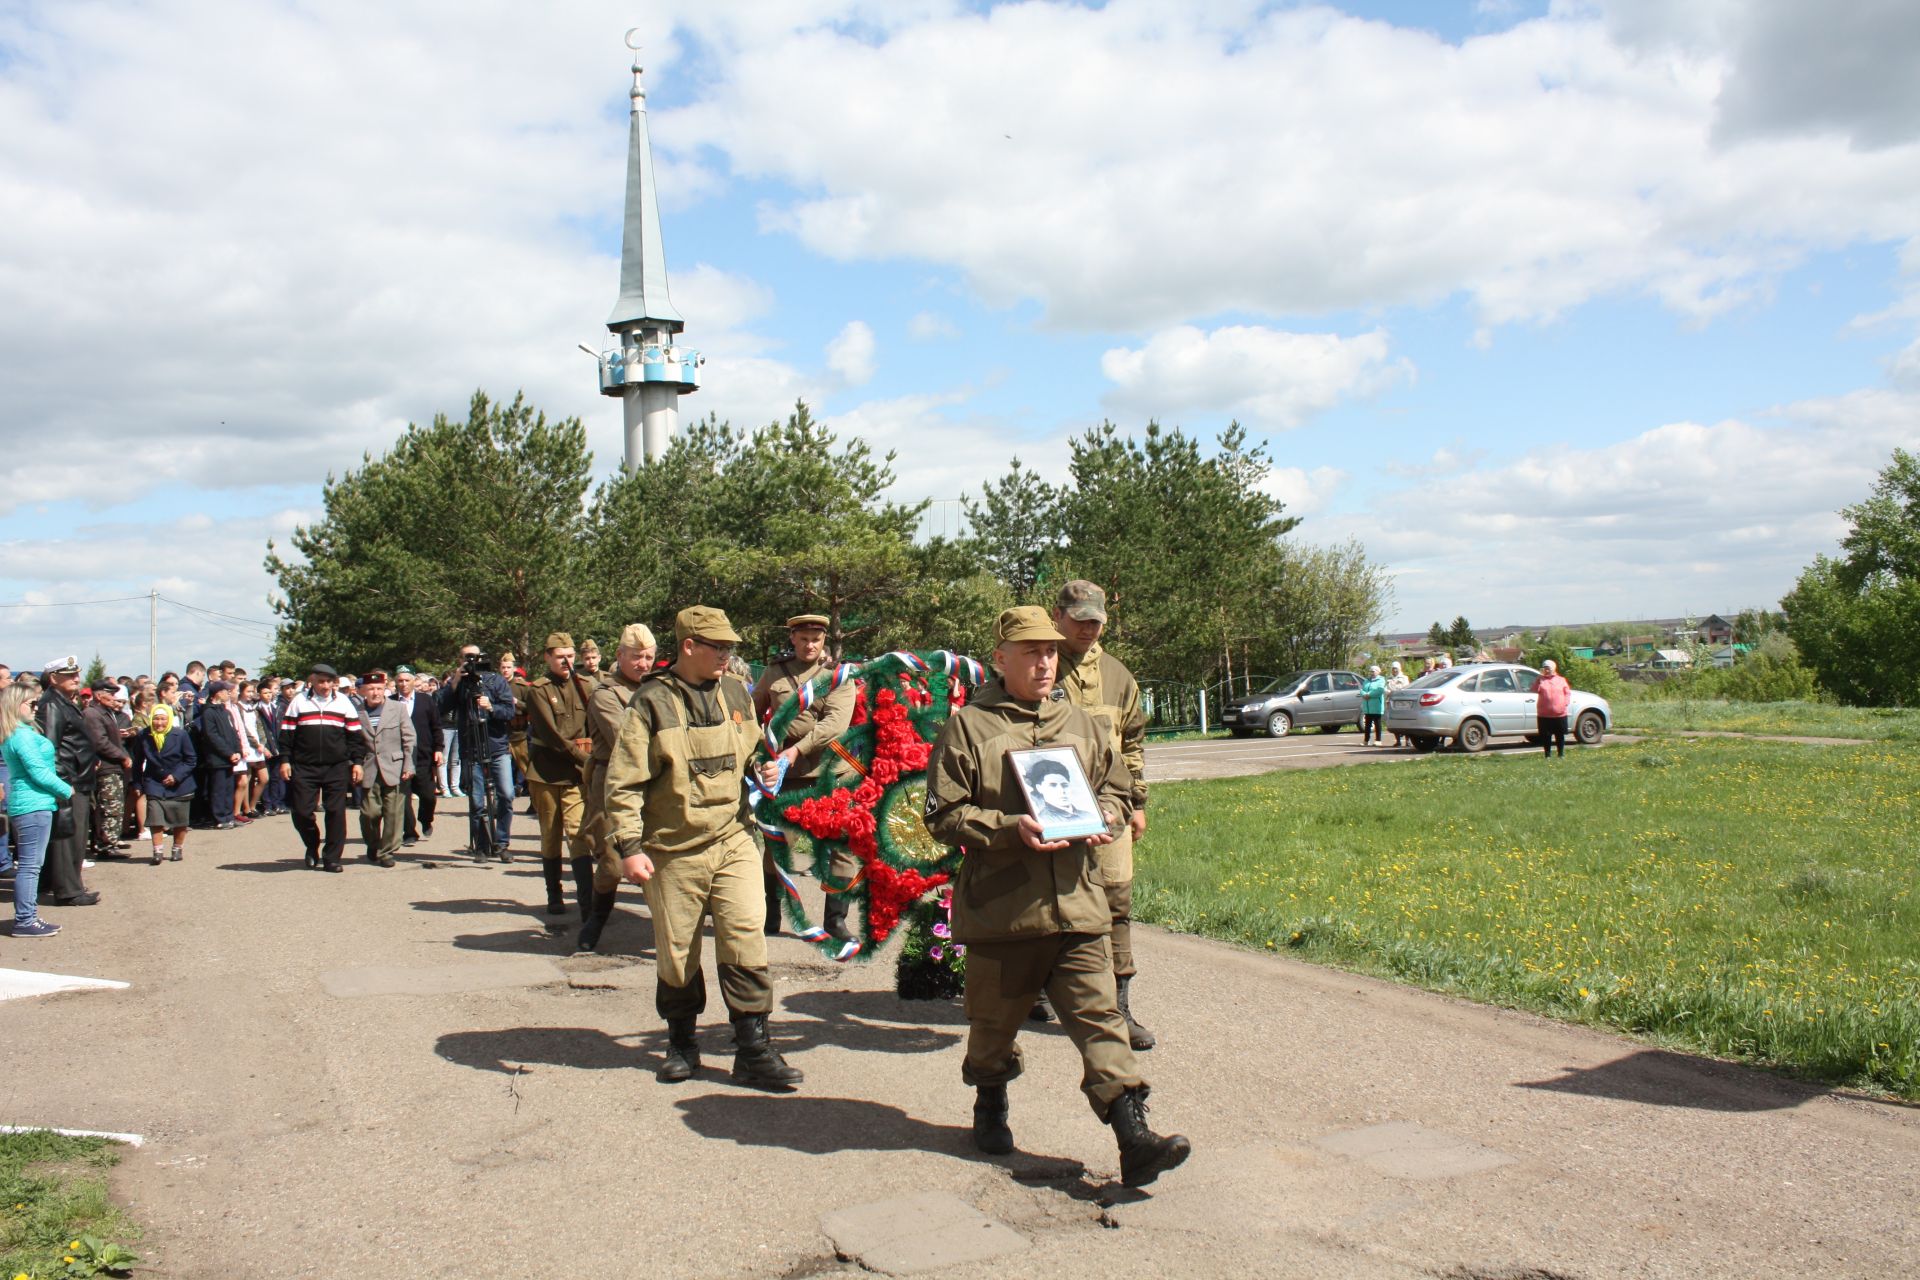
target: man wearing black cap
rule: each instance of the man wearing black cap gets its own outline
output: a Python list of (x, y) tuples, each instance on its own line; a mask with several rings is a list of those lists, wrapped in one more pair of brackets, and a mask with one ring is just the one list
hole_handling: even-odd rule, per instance
[(83, 887), (82, 867), (91, 829), (91, 802), (98, 755), (85, 729), (76, 696), (80, 683), (80, 669), (76, 656), (68, 655), (43, 667), (37, 721), (40, 731), (55, 747), (55, 767), (59, 777), (73, 788), (71, 800), (73, 827), (68, 834), (51, 838), (45, 857), (39, 891), (40, 902), (60, 906), (91, 905), (99, 901), (100, 895)]
[[(290, 703), (282, 724), (282, 777), (289, 782), (289, 799), (294, 826), (304, 841), (308, 867), (321, 866), (328, 872), (339, 872), (347, 834), (346, 809), (349, 790), (361, 783), (368, 748), (359, 711), (352, 701), (337, 690), (338, 674), (329, 664), (315, 664), (310, 670), (309, 687)], [(317, 799), (325, 811), (325, 848), (314, 814)]]
[[(799, 711), (784, 728), (779, 758), (788, 765), (780, 790), (799, 791), (814, 786), (829, 744), (850, 726), (856, 698), (855, 685), (850, 681), (822, 693), (812, 706)], [(793, 655), (767, 665), (753, 691), (756, 718), (763, 727), (787, 702), (815, 680), (832, 674), (833, 664), (826, 651), (827, 616), (805, 613), (787, 619)], [(847, 890), (862, 866), (856, 854), (837, 848), (830, 866), (823, 925), (833, 937), (844, 940), (852, 936), (845, 923), (849, 908)], [(768, 933), (778, 934), (783, 890), (770, 868), (765, 875)], [(770, 785), (779, 768), (772, 762), (763, 767), (762, 780)]]
[(119, 686), (104, 678), (92, 687), (92, 698), (82, 712), (82, 726), (98, 758), (91, 818), (90, 846), (96, 858), (110, 858), (130, 844), (121, 835), (125, 812), (126, 784), (132, 765), (117, 718)]

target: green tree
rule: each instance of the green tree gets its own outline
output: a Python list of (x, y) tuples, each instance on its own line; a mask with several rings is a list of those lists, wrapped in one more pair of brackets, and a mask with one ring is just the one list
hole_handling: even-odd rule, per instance
[(1472, 626), (1464, 616), (1456, 616), (1447, 633), (1447, 644), (1454, 649), (1473, 649), (1478, 645)]
[(102, 656), (97, 650), (91, 661), (85, 670), (83, 678), (83, 686), (90, 688), (106, 678), (108, 673)]
[(1267, 621), (1253, 651), (1281, 672), (1321, 666), (1343, 667), (1352, 664), (1388, 608), (1393, 593), (1386, 568), (1369, 560), (1361, 543), (1353, 540), (1330, 547), (1288, 544), (1283, 547), (1263, 601), (1262, 615)]
[(1450, 642), (1448, 629), (1436, 620), (1431, 624), (1426, 638), (1428, 644), (1437, 648), (1447, 648)]
[(1920, 665), (1909, 659), (1914, 636), (1920, 633), (1920, 456), (1898, 448), (1864, 502), (1841, 509), (1850, 526), (1839, 558), (1817, 556), (1782, 603), (1789, 619), (1788, 632), (1821, 684), (1848, 705), (1920, 706)]
[(360, 668), (431, 654), (448, 659), (462, 642), (511, 643), (522, 654), (533, 652), (550, 628), (569, 625), (582, 613), (586, 592), (583, 504), (591, 461), (579, 419), (551, 422), (518, 397), (502, 406), (476, 391), (464, 422), (438, 414), (427, 428), (411, 424), (389, 452), (325, 484), (321, 520), (295, 530), (285, 557), (269, 542), (266, 566), (279, 586), (275, 608), (282, 618), (269, 665), (287, 671), (319, 660)]
[(1037, 586), (1049, 556), (1058, 550), (1061, 491), (1039, 478), (1015, 457), (1006, 476), (983, 486), (979, 501), (963, 494), (962, 505), (969, 524), (970, 535), (985, 569), (993, 574), (1017, 596), (1025, 596)]

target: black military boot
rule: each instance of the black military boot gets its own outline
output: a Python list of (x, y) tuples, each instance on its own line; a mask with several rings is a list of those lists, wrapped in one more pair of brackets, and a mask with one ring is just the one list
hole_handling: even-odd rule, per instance
[(668, 1019), (669, 1040), (665, 1059), (656, 1072), (657, 1080), (664, 1083), (676, 1083), (688, 1080), (702, 1066), (696, 1035), (696, 1018), (688, 1017)]
[(1034, 1004), (1028, 1015), (1030, 1021), (1045, 1023), (1054, 1022), (1055, 1014), (1046, 991), (1042, 990), (1037, 996)]
[(805, 1077), (799, 1069), (789, 1066), (771, 1046), (767, 1030), (768, 1014), (735, 1015), (732, 1020), (736, 1043), (736, 1054), (731, 1074), (733, 1082), (761, 1088), (787, 1089), (799, 1084)]
[(1129, 1007), (1129, 990), (1132, 976), (1123, 976), (1116, 979), (1118, 1009), (1125, 1021), (1131, 1048), (1137, 1051), (1152, 1050), (1158, 1040), (1153, 1033), (1135, 1021)]
[(572, 865), (577, 905), (583, 922), (590, 915), (594, 899), (593, 879), (594, 859), (591, 855), (573, 858)]
[(775, 873), (767, 872), (764, 877), (765, 901), (766, 911), (763, 932), (766, 936), (780, 936), (783, 931), (783, 907), (784, 889)]
[(846, 941), (854, 937), (846, 924), (851, 905), (845, 893), (827, 894), (823, 914), (823, 925), (828, 935), (837, 940)]
[(1121, 1158), (1122, 1180), (1125, 1186), (1136, 1187), (1152, 1183), (1161, 1174), (1182, 1164), (1192, 1152), (1189, 1141), (1182, 1135), (1159, 1136), (1150, 1130), (1145, 1120), (1147, 1086), (1137, 1086), (1126, 1091), (1110, 1108), (1108, 1122), (1115, 1132)]
[(564, 915), (567, 911), (564, 895), (560, 859), (542, 860), (547, 894), (546, 912), (550, 915)]
[(987, 1155), (1004, 1155), (1013, 1152), (1015, 1144), (1008, 1122), (1009, 1106), (1007, 1087), (1003, 1084), (978, 1086), (973, 1112), (973, 1142), (977, 1150)]
[(596, 889), (592, 890), (592, 905), (577, 941), (577, 951), (594, 952), (616, 904), (618, 889), (617, 885), (612, 889), (603, 893)]

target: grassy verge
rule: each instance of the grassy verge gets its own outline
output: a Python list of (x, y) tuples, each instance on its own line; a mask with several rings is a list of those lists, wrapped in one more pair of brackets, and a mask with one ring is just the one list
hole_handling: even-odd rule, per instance
[(1805, 702), (1760, 703), (1708, 700), (1615, 702), (1615, 728), (1625, 731), (1711, 730), (1752, 733), (1864, 739), (1878, 741), (1920, 741), (1920, 709), (1857, 708)]
[(138, 1259), (109, 1239), (137, 1238), (139, 1229), (109, 1200), (105, 1172), (118, 1162), (117, 1145), (101, 1138), (78, 1138), (37, 1131), (0, 1135), (0, 1277), (28, 1276), (32, 1280), (118, 1274)]
[(1314, 770), (1155, 787), (1152, 827), (1137, 865), (1135, 916), (1179, 930), (1271, 949), (1487, 1001), (1642, 1034), (1664, 1043), (1790, 1070), (1814, 1079), (1920, 1098), (1920, 813), (1920, 755), (1900, 746), (1815, 746), (1727, 739), (1667, 739), (1579, 752), (1549, 763), (1533, 753), (1477, 757), (1438, 756), (1389, 768)]

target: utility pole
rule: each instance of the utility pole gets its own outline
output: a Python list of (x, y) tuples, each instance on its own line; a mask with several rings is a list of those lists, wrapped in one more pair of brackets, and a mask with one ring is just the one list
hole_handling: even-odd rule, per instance
[(159, 677), (157, 662), (157, 587), (150, 589), (149, 598), (150, 609), (149, 614), (149, 663), (148, 675), (157, 682)]

